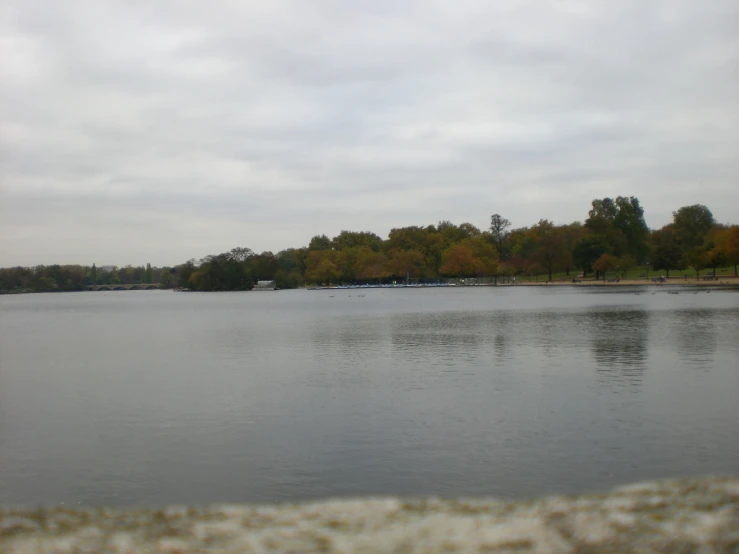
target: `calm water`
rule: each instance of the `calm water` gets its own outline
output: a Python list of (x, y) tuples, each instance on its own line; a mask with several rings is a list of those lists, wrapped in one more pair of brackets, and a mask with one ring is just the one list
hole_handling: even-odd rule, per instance
[(304, 291), (205, 294), (156, 291), (25, 295), (0, 297), (0, 504), (130, 505), (137, 504), (280, 501), (367, 494), (505, 495), (513, 497), (601, 489), (632, 480), (712, 473), (739, 474), (739, 291), (664, 293), (585, 289), (522, 288), (426, 290)]

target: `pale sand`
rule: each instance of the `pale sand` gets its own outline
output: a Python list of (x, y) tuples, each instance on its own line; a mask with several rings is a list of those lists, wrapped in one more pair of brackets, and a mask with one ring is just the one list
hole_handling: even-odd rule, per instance
[(217, 506), (206, 508), (171, 507), (161, 510), (137, 509), (92, 509), (0, 510), (0, 552), (11, 554), (50, 553), (58, 554), (117, 553), (286, 553), (332, 552), (337, 553), (428, 553), (455, 552), (578, 554), (641, 553), (739, 553), (739, 478), (705, 478), (644, 483), (618, 488), (607, 494), (576, 497), (554, 497), (530, 501), (503, 501), (492, 499), (445, 500), (435, 499), (409, 500), (394, 498), (339, 500), (293, 505), (237, 506)]

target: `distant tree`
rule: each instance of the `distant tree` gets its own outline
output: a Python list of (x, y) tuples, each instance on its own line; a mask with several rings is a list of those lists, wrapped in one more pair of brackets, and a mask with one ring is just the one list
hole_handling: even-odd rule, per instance
[(507, 230), (512, 226), (511, 221), (496, 213), (491, 216), (490, 232), (492, 240), (501, 258), (506, 259), (509, 257), (509, 253), (505, 251), (504, 246), (506, 240), (511, 233)]
[(355, 266), (355, 270), (356, 278), (365, 281), (375, 280), (380, 281), (391, 276), (392, 271), (388, 268), (388, 261), (386, 255), (381, 252), (374, 252), (368, 248), (362, 248), (358, 254)]
[(620, 269), (622, 276), (630, 269), (638, 265), (637, 264), (636, 260), (631, 256), (627, 254), (623, 256), (618, 259), (617, 268)]
[(726, 259), (726, 263), (734, 265), (734, 275), (738, 276), (737, 267), (739, 263), (739, 225), (734, 225), (718, 231), (714, 239), (715, 245), (715, 249), (722, 253)]
[(305, 270), (305, 260), (307, 253), (307, 249), (303, 248), (300, 249), (291, 248), (278, 252), (277, 256), (279, 263), (279, 269), (287, 273), (298, 272), (302, 275)]
[(438, 277), (440, 274), (440, 270), (442, 263), (445, 242), (443, 237), (438, 232), (427, 232), (423, 239), (422, 253), (424, 253), (426, 266), (434, 277)]
[(566, 265), (568, 254), (564, 237), (558, 228), (549, 220), (542, 219), (532, 230), (536, 244), (536, 248), (532, 259), (537, 263), (547, 272), (548, 280), (552, 280), (552, 274), (555, 269), (562, 268)]
[(425, 267), (425, 258), (421, 252), (413, 250), (394, 250), (389, 253), (388, 268), (393, 276), (403, 278), (409, 277), (414, 278), (418, 278), (423, 274)]
[[(381, 251), (383, 244), (382, 239), (377, 235), (369, 231), (361, 232), (354, 232), (345, 230), (331, 240), (331, 248), (338, 250), (349, 248), (362, 246), (367, 247), (376, 252)], [(320, 238), (320, 244), (323, 244), (323, 240)], [(321, 250), (326, 248), (317, 248)]]
[(305, 277), (308, 282), (319, 284), (328, 284), (334, 282), (338, 282), (342, 274), (340, 267), (343, 256), (338, 251), (324, 250), (315, 250), (309, 252), (306, 258), (306, 266)]
[(517, 270), (510, 262), (505, 262), (498, 265), (497, 275), (505, 278), (508, 280), (516, 274)]
[(620, 196), (615, 199), (607, 198), (593, 200), (589, 216), (584, 226), (594, 234), (604, 236), (608, 241), (612, 254), (619, 256), (630, 255), (640, 263), (644, 260), (648, 251), (647, 240), (649, 235), (649, 231), (644, 218), (644, 213), (637, 198)]
[(682, 249), (676, 232), (673, 225), (671, 224), (651, 233), (650, 240), (652, 246), (651, 263), (654, 270), (664, 270), (668, 278), (671, 269), (680, 269), (684, 267), (682, 259), (683, 255)]
[(476, 237), (463, 240), (460, 245), (468, 247), (472, 252), (477, 262), (476, 275), (482, 277), (495, 275), (497, 271), (499, 257), (496, 248), (491, 244), (489, 240), (481, 235)]
[(648, 252), (648, 247), (649, 229), (644, 218), (644, 211), (640, 205), (639, 200), (633, 196), (628, 198), (619, 196), (615, 202), (618, 210), (613, 220), (613, 226), (621, 232), (626, 239), (628, 245), (627, 252), (622, 253), (622, 255), (627, 253), (638, 263), (642, 263), (645, 259)]
[(573, 259), (574, 263), (577, 267), (581, 268), (583, 272), (583, 276), (587, 276), (588, 272), (593, 271), (593, 263), (597, 260), (604, 254), (611, 253), (611, 247), (606, 237), (599, 235), (586, 235), (577, 242), (573, 251)]
[(243, 247), (238, 247), (232, 249), (229, 253), (229, 257), (234, 260), (238, 262), (245, 262), (256, 255), (251, 249)]
[(717, 248), (713, 248), (707, 252), (707, 257), (708, 267), (712, 267), (714, 275), (716, 275), (718, 268), (728, 266), (728, 257), (725, 252)]
[(470, 247), (459, 244), (450, 247), (444, 253), (440, 270), (442, 274), (454, 277), (470, 277), (477, 274), (479, 267), (479, 263)]
[(692, 248), (683, 254), (683, 260), (686, 266), (692, 267), (696, 274), (696, 279), (700, 279), (700, 271), (710, 266), (711, 262), (707, 251), (701, 246), (697, 246)]
[(97, 283), (97, 270), (96, 265), (97, 264), (93, 263), (90, 274), (91, 276), (91, 284), (96, 285)]
[(483, 235), (482, 234), (481, 230), (471, 223), (466, 222), (459, 225), (459, 229), (467, 236), (464, 238), (477, 238)]
[(306, 273), (306, 278), (310, 281), (317, 283), (324, 283), (329, 284), (337, 280), (341, 275), (340, 269), (329, 258), (322, 258), (315, 267), (310, 268)]
[(698, 204), (683, 207), (673, 213), (673, 223), (676, 234), (684, 252), (687, 252), (693, 248), (702, 245), (707, 234), (715, 222), (712, 212), (705, 206)]
[(317, 250), (330, 250), (332, 247), (332, 243), (330, 239), (325, 235), (317, 235), (312, 238), (309, 243), (308, 250), (312, 251)]
[(607, 253), (603, 253), (592, 265), (592, 269), (601, 274), (605, 280), (606, 272), (616, 270), (619, 266), (619, 259), (612, 255)]

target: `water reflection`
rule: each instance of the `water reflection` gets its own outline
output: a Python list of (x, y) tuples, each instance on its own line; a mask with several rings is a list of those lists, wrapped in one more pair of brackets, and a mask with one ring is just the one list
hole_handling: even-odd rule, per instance
[(696, 369), (706, 369), (713, 363), (714, 359), (717, 338), (716, 327), (716, 311), (705, 309), (692, 309), (690, 310), (681, 310), (674, 312), (672, 324), (673, 328), (676, 332), (672, 334), (676, 339), (676, 349), (681, 358), (691, 362)]
[(400, 350), (414, 350), (420, 348), (436, 350), (440, 353), (452, 351), (462, 351), (466, 353), (470, 353), (477, 349), (484, 337), (480, 331), (486, 314), (452, 313), (422, 314), (403, 314), (392, 317), (390, 323), (391, 343), (394, 348)]
[(512, 318), (510, 312), (503, 312), (499, 319), (499, 325), (494, 329), (493, 336), (493, 347), (496, 360), (496, 365), (500, 365), (511, 358), (510, 336), (512, 325)]
[(646, 310), (600, 310), (587, 313), (587, 326), (590, 336), (591, 351), (596, 364), (596, 371), (599, 378), (608, 385), (636, 387), (641, 384), (644, 370), (647, 368), (650, 316)]
[(68, 294), (0, 298), (0, 504), (145, 504), (277, 501), (371, 494), (523, 496), (602, 489), (625, 481), (706, 473), (731, 474), (739, 472), (738, 423), (739, 293), (638, 295), (577, 289), (500, 289), (369, 292), (361, 299), (295, 290), (272, 295), (126, 294), (105, 296)]

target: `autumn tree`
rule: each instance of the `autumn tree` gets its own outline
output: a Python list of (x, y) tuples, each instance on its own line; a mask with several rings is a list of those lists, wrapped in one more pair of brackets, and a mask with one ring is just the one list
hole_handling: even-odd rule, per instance
[(599, 273), (603, 275), (604, 281), (607, 271), (611, 271), (616, 270), (619, 266), (619, 259), (612, 255), (607, 253), (603, 253), (595, 262), (592, 263), (592, 269)]
[(739, 263), (739, 225), (734, 225), (718, 231), (714, 239), (715, 246), (714, 248), (725, 256), (726, 263), (734, 265), (734, 275), (737, 276), (737, 267)]
[(414, 250), (394, 250), (389, 253), (388, 263), (387, 266), (391, 274), (396, 277), (407, 278), (405, 277), (418, 278), (424, 273), (425, 265), (425, 260), (424, 256), (421, 252)]
[(341, 277), (342, 273), (339, 267), (341, 263), (341, 256), (339, 252), (328, 250), (314, 250), (309, 252), (306, 258), (306, 266), (305, 277), (307, 281), (318, 284), (329, 284), (336, 281)]
[(457, 244), (449, 248), (444, 252), (442, 260), (441, 273), (448, 276), (461, 277), (469, 277), (475, 275), (478, 269), (478, 263), (472, 250), (467, 245)]
[(367, 248), (362, 248), (358, 254), (357, 260), (355, 264), (355, 273), (357, 279), (368, 281), (373, 280), (381, 281), (391, 275), (391, 271), (388, 268), (388, 261), (386, 255), (381, 252), (375, 252)]

